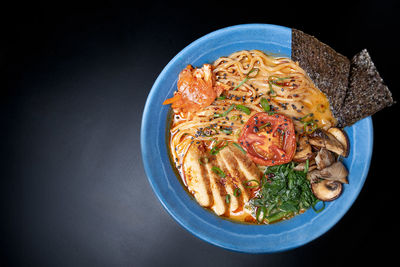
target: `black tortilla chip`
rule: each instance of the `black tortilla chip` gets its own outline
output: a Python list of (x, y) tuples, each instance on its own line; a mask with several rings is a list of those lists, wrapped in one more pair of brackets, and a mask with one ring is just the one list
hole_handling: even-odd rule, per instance
[(342, 127), (349, 126), (362, 119), (368, 116), (370, 116), (384, 108), (390, 106), (394, 103), (391, 93), (388, 88), (384, 83), (369, 55), (366, 49), (364, 49), (353, 57), (351, 61), (350, 75), (349, 78), (349, 87), (347, 91), (343, 106), (340, 113), (339, 122), (338, 126)]
[(346, 57), (338, 53), (333, 49), (327, 45), (321, 42), (314, 37), (296, 29), (292, 29), (292, 60), (298, 62), (301, 68), (305, 70), (314, 83), (327, 97), (330, 103), (333, 115), (337, 118), (341, 117), (340, 115), (340, 111), (343, 104), (348, 86), (348, 80), (350, 68), (350, 60)]

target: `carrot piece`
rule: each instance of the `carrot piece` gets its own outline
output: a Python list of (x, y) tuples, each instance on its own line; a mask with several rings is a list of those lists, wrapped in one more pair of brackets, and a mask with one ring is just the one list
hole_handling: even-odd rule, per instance
[(181, 99), (181, 95), (177, 93), (178, 94), (175, 94), (172, 98), (166, 99), (163, 103), (163, 105), (167, 105), (175, 102)]

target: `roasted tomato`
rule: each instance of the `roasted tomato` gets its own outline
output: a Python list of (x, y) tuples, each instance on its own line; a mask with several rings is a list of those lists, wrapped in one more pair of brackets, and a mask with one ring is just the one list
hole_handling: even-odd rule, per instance
[(164, 101), (163, 105), (172, 104), (173, 109), (177, 112), (181, 112), (185, 113), (190, 112), (195, 112), (210, 105), (226, 88), (221, 84), (215, 82), (215, 76), (212, 70), (212, 66), (209, 64), (205, 64), (200, 68), (194, 68), (190, 65), (181, 71), (177, 84), (178, 90), (173, 97)]
[(280, 165), (291, 161), (295, 154), (296, 150), (296, 140), (294, 126), (292, 120), (283, 115), (274, 114), (270, 115), (265, 112), (261, 112), (254, 115), (248, 120), (242, 131), (239, 141), (242, 148), (246, 151), (248, 155), (255, 163), (266, 166)]

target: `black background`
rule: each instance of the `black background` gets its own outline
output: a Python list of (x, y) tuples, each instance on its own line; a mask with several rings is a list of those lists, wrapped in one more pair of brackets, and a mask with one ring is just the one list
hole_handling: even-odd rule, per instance
[(286, 1), (238, 1), (224, 2), (188, 1), (178, 4), (151, 1), (131, 2), (127, 5), (112, 1), (104, 3), (30, 3), (14, 2), (13, 6), (1, 5), (0, 65), (1, 137), (1, 259), (0, 265), (57, 266), (283, 266), (337, 266), (378, 260), (382, 265), (398, 257), (391, 241), (398, 242), (398, 170), (398, 104), (374, 115), (374, 152), (368, 178), (358, 198), (343, 219), (324, 235), (300, 248), (275, 254), (255, 255), (231, 252), (201, 241), (179, 226), (164, 210), (151, 189), (143, 170), (140, 147), (141, 116), (146, 98), (155, 79), (172, 57), (191, 42), (212, 31), (228, 26), (245, 23), (271, 23), (299, 29), (313, 35), (348, 57), (367, 47), (381, 75), (398, 101), (398, 61), (399, 6), (395, 1), (299, 2), (293, 5)]

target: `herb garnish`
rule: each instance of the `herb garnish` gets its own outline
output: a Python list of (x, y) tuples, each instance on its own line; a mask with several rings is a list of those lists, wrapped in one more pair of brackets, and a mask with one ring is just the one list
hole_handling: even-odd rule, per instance
[[(238, 105), (232, 104), (227, 110), (222, 113), (221, 114), (217, 113), (214, 114), (214, 118), (226, 117), (228, 113), (232, 111), (235, 108), (249, 115), (251, 114), (251, 109), (243, 105)], [(237, 119), (237, 117), (234, 118)], [(234, 117), (233, 115), (232, 117)]]
[(213, 166), (211, 170), (218, 175), (223, 178), (227, 177), (226, 176), (226, 174), (219, 168), (215, 166)]
[(234, 192), (234, 196), (236, 197), (240, 196), (241, 192), (240, 188), (235, 188)]
[[(311, 119), (307, 121), (304, 120), (309, 117), (313, 117), (315, 115), (312, 113), (310, 113), (304, 116), (305, 117), (300, 118), (300, 121), (303, 125), (303, 131), (306, 133), (311, 133), (315, 131), (317, 129), (318, 125), (316, 121), (316, 120)], [(312, 127), (308, 129), (308, 131), (307, 132), (307, 127), (310, 126)]]
[(271, 123), (269, 122), (266, 123), (258, 127), (258, 130), (260, 130), (266, 127), (272, 126), (271, 125)]
[(248, 115), (250, 115), (251, 111), (249, 108), (243, 105), (236, 105), (236, 109), (242, 111)]
[(235, 104), (232, 104), (226, 111), (221, 114), (216, 113), (214, 114), (214, 118), (222, 117), (226, 117), (228, 113), (232, 111), (235, 107)]
[(214, 145), (210, 151), (210, 154), (214, 155), (218, 154), (221, 150), (227, 146), (228, 146), (228, 143), (221, 147), (218, 147), (218, 145), (222, 142), (221, 140), (219, 141)]
[[(268, 93), (272, 96), (270, 97), (276, 97), (276, 93), (273, 89), (272, 85), (280, 86), (280, 84), (276, 83), (282, 81), (286, 79), (290, 79), (290, 77), (279, 77), (272, 75), (270, 77), (269, 75), (268, 81), (270, 92)], [(273, 77), (274, 79), (274, 80), (272, 79)]]
[(237, 89), (241, 86), (250, 78), (249, 76), (252, 72), (257, 71), (257, 72), (254, 77), (258, 74), (259, 69), (258, 68), (254, 68), (250, 71), (249, 71), (244, 80), (241, 82), (234, 88), (231, 90), (235, 90)]
[[(260, 187), (260, 183), (259, 181), (254, 179), (255, 180), (250, 180), (243, 182), (244, 187), (249, 188), (256, 188)], [(252, 183), (255, 183), (255, 185), (252, 185)]]
[(225, 197), (225, 201), (228, 205), (230, 202), (230, 194), (227, 194)]
[(222, 128), (221, 131), (226, 134), (228, 135), (232, 134), (232, 129), (228, 128)]
[(269, 103), (265, 98), (261, 98), (260, 103), (265, 112), (269, 112), (270, 111), (270, 107)]
[(264, 110), (266, 112), (270, 115), (273, 115), (274, 113), (275, 112), (271, 111), (271, 108), (267, 99), (263, 98), (262, 99), (261, 97), (260, 104)]

